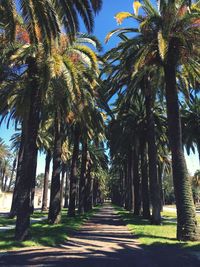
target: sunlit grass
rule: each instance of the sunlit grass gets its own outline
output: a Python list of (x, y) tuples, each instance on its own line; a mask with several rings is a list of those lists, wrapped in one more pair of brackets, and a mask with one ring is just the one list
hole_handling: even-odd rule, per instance
[[(174, 245), (179, 246), (182, 248), (186, 248), (194, 250), (200, 250), (200, 242), (180, 242), (176, 240), (176, 213), (172, 211), (166, 211), (162, 212), (162, 225), (151, 225), (148, 220), (146, 220), (139, 216), (135, 216), (131, 213), (120, 208), (117, 208), (118, 212), (121, 216), (127, 225), (130, 230), (138, 239), (142, 245), (150, 246), (161, 246)], [(200, 216), (197, 216), (199, 223), (200, 225)]]
[[(0, 250), (10, 250), (24, 247), (39, 246), (57, 246), (63, 244), (67, 239), (70, 233), (79, 229), (81, 225), (91, 217), (98, 208), (96, 206), (93, 210), (83, 215), (78, 215), (73, 218), (68, 218), (66, 210), (62, 211), (62, 218), (61, 223), (54, 225), (49, 225), (46, 220), (34, 223), (31, 226), (31, 236), (30, 240), (19, 242), (14, 241), (14, 229), (5, 231), (6, 232), (0, 232)], [(32, 217), (39, 218), (48, 215), (43, 213), (38, 212)]]
[[(4, 226), (14, 225), (16, 221), (16, 218), (12, 219), (8, 218), (8, 215), (1, 215), (0, 218), (0, 227), (6, 227)], [(33, 215), (31, 215), (32, 220), (33, 219), (39, 219), (46, 216), (46, 217), (48, 216), (48, 212), (44, 212), (36, 211), (36, 213), (35, 211)]]

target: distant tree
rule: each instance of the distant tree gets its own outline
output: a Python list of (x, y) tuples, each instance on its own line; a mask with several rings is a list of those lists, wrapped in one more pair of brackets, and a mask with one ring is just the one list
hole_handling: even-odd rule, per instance
[(200, 202), (200, 170), (197, 170), (194, 175), (195, 176), (191, 177), (192, 187), (192, 189), (194, 201), (195, 204)]
[(36, 188), (42, 189), (43, 188), (44, 174), (45, 173), (41, 173), (37, 175), (36, 178)]

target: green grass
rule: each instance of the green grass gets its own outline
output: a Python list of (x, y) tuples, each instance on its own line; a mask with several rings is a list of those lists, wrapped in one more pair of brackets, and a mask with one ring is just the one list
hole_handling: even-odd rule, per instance
[[(166, 211), (162, 213), (163, 220), (161, 225), (157, 225), (159, 226), (149, 224), (149, 221), (142, 218), (143, 217), (135, 216), (129, 212), (117, 207), (118, 212), (125, 222), (130, 230), (139, 240), (142, 245), (154, 247), (152, 246), (177, 246), (185, 249), (196, 250), (200, 251), (200, 242), (180, 242), (176, 240), (176, 216), (175, 212), (171, 211)], [(200, 224), (200, 216), (198, 216), (198, 220)]]
[[(33, 212), (35, 213), (30, 217), (34, 219), (40, 218), (46, 216), (48, 216), (48, 212), (44, 211), (46, 212), (35, 211), (37, 212)], [(62, 213), (63, 212), (64, 213), (66, 209), (63, 209)]]
[[(16, 221), (15, 217), (14, 219), (11, 219), (6, 216), (1, 215), (0, 218), (0, 227), (4, 227), (10, 225), (14, 225)], [(40, 213), (42, 212), (34, 212), (34, 214), (30, 217), (34, 219), (38, 219), (40, 218), (48, 215), (48, 213), (46, 212)]]
[[(99, 207), (95, 207), (93, 210), (83, 215), (78, 215), (74, 218), (70, 218), (66, 215), (67, 213), (65, 209), (62, 213), (62, 219), (60, 224), (53, 225), (49, 225), (46, 220), (38, 222), (32, 224), (30, 233), (32, 238), (29, 240), (21, 242), (14, 241), (14, 229), (3, 232), (0, 232), (0, 250), (11, 250), (19, 248), (37, 246), (58, 246), (66, 241), (68, 237), (69, 233), (70, 233), (79, 229), (81, 225), (93, 215)], [(37, 218), (45, 216), (45, 214), (36, 212), (33, 217)]]
[(7, 225), (11, 225), (15, 224), (15, 219), (10, 219), (4, 216), (0, 216), (0, 227), (7, 226)]

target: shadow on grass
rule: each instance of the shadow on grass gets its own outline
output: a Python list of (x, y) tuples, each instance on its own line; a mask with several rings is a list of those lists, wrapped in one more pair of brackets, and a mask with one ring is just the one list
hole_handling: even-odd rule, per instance
[(0, 227), (4, 226), (11, 225), (15, 224), (15, 219), (11, 219), (7, 217), (9, 216), (0, 216)]
[(182, 249), (190, 251), (200, 251), (200, 242), (182, 242), (178, 241), (175, 237), (176, 233), (176, 220), (175, 216), (171, 216), (165, 215), (162, 218), (162, 225), (156, 226), (150, 224), (149, 220), (144, 219), (140, 216), (136, 216), (132, 213), (121, 208), (117, 207), (118, 213), (122, 218), (123, 220), (128, 226), (131, 231), (135, 236), (135, 237), (139, 239), (141, 243), (141, 247), (146, 248), (152, 249), (165, 248), (171, 249), (175, 251), (175, 249), (179, 250)]
[[(26, 247), (35, 246), (58, 246), (65, 242), (68, 236), (75, 231), (77, 231), (83, 223), (89, 219), (96, 211), (99, 208), (97, 207), (91, 211), (83, 215), (78, 215), (73, 218), (68, 217), (66, 210), (62, 214), (62, 218), (61, 223), (54, 225), (49, 225), (46, 220), (31, 224), (30, 234), (32, 238), (28, 240), (21, 242), (14, 241), (14, 229), (10, 230), (0, 233), (0, 250), (7, 250)], [(34, 218), (38, 218), (45, 215), (44, 213), (40, 213), (40, 216), (36, 214)]]

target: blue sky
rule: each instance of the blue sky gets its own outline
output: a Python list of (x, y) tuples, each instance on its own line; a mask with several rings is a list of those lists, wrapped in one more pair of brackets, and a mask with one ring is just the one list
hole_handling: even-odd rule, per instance
[[(104, 49), (104, 52), (115, 46), (117, 42), (117, 38), (115, 37), (111, 38), (111, 39), (106, 45), (104, 42), (106, 36), (108, 32), (118, 27), (118, 26), (114, 17), (118, 12), (123, 11), (127, 11), (132, 12), (133, 10), (132, 8), (133, 0), (104, 0), (103, 8), (102, 10), (98, 15), (95, 20), (95, 24), (94, 35), (100, 40), (103, 45)], [(188, 167), (190, 173), (193, 174), (195, 170), (199, 168), (198, 156), (191, 153), (190, 157), (186, 156), (186, 159)], [(7, 129), (5, 124), (3, 123), (1, 127), (0, 128), (0, 137), (8, 144), (9, 144), (9, 140), (11, 136), (14, 132), (14, 128), (12, 124), (11, 124), (9, 129)], [(37, 173), (45, 172), (44, 171), (44, 154), (39, 156)], [(131, 20), (127, 20), (123, 22), (123, 27), (128, 26), (133, 26), (133, 21)], [(84, 32), (84, 27), (82, 27), (82, 28)]]

